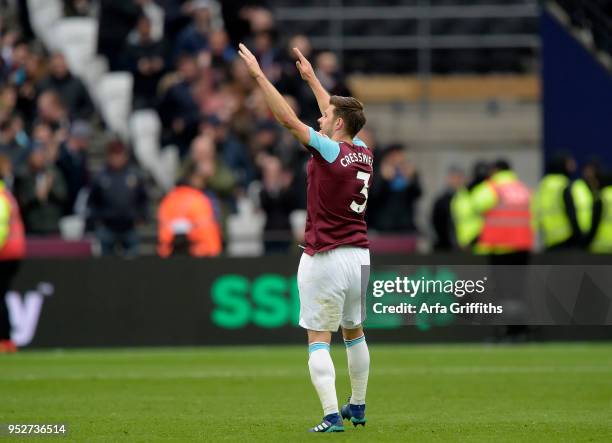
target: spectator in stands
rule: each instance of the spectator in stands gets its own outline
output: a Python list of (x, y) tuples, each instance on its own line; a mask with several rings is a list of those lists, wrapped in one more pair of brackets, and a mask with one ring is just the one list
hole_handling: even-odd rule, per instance
[(37, 121), (43, 122), (49, 125), (53, 132), (57, 133), (57, 137), (66, 137), (69, 126), (69, 122), (68, 113), (65, 106), (57, 92), (51, 90), (47, 90), (39, 95), (37, 102)]
[(34, 117), (36, 109), (36, 78), (33, 78), (32, 64), (29, 60), (33, 57), (27, 43), (23, 42), (19, 42), (13, 47), (9, 69), (9, 83), (16, 86), (18, 93), (16, 107), (16, 111), (23, 117), (25, 122), (31, 122)]
[[(164, 27), (163, 31), (165, 40), (169, 42), (175, 42), (178, 34), (191, 23), (192, 0), (156, 0), (156, 3), (161, 6), (164, 12)], [(167, 49), (169, 49), (171, 53), (175, 48), (168, 45)], [(169, 61), (172, 57), (168, 57)]]
[(262, 189), (260, 195), (261, 207), (266, 215), (266, 222), (264, 228), (264, 246), (266, 254), (287, 253), (292, 243), (292, 235), (290, 219), (291, 212), (297, 208), (297, 200), (292, 187), (293, 175), (284, 168), (280, 158), (270, 155), (264, 155), (260, 161), (262, 172)]
[(177, 63), (178, 71), (173, 83), (166, 89), (162, 96), (158, 109), (163, 124), (162, 145), (177, 145), (182, 158), (186, 153), (193, 138), (196, 136), (201, 117), (201, 113), (193, 95), (193, 90), (198, 77), (198, 68), (196, 58), (188, 54), (182, 54), (179, 58)]
[(213, 67), (219, 67), (226, 68), (237, 58), (237, 51), (230, 45), (228, 36), (225, 30), (221, 29), (211, 31), (209, 42), (212, 58), (211, 62)]
[(65, 137), (62, 130), (53, 131), (52, 127), (47, 121), (39, 120), (34, 123), (32, 134), (32, 143), (42, 148), (45, 154), (45, 159), (54, 165), (59, 156), (60, 145), (63, 143)]
[(271, 30), (275, 29), (275, 20), (272, 11), (267, 6), (267, 2), (263, 1), (251, 0), (247, 6), (241, 8), (240, 15), (246, 19), (249, 23), (251, 34), (257, 34), (258, 32)]
[(348, 96), (352, 96), (352, 94), (345, 82), (344, 76), (340, 69), (340, 67), (337, 56), (333, 52), (325, 51), (319, 54), (316, 58), (315, 65), (315, 72), (317, 77), (323, 86), (329, 93), (331, 95)]
[[(158, 5), (156, 0), (141, 0), (140, 3), (142, 9), (143, 15), (149, 18), (151, 39), (154, 41), (159, 41), (163, 39), (164, 35), (164, 11), (162, 7)], [(138, 24), (135, 29), (128, 34), (128, 42), (133, 40), (138, 31), (137, 30)]]
[(0, 87), (0, 128), (0, 149), (11, 158), (11, 161), (16, 165), (25, 160), (25, 151), (29, 145), (29, 137), (27, 133), (23, 119), (16, 109), (18, 96), (16, 87), (7, 83), (4, 87)]
[(64, 13), (66, 17), (85, 17), (92, 16), (93, 12), (93, 6), (92, 1), (88, 0), (63, 0), (64, 6)]
[(207, 185), (205, 192), (213, 203), (217, 219), (221, 221), (223, 227), (228, 214), (233, 210), (236, 187), (236, 180), (232, 172), (223, 161), (223, 160), (216, 155), (216, 147), (212, 138), (207, 135), (202, 135), (195, 138), (192, 143), (189, 157), (184, 163), (180, 176), (184, 176), (193, 163), (196, 165), (198, 170), (203, 176), (206, 181)]
[(133, 109), (156, 108), (156, 102), (157, 86), (164, 72), (165, 63), (164, 60), (164, 46), (162, 41), (152, 39), (151, 26), (151, 20), (144, 14), (139, 17), (134, 38), (128, 43), (126, 51), (127, 66), (134, 76), (133, 97)]
[(191, 9), (193, 18), (193, 22), (188, 26), (178, 35), (175, 47), (175, 55), (186, 53), (196, 56), (209, 48), (209, 36), (212, 30), (220, 28), (218, 4), (213, 0), (195, 0), (191, 2)]
[(86, 119), (91, 118), (94, 113), (94, 107), (89, 94), (85, 86), (81, 80), (71, 74), (68, 68), (64, 54), (58, 52), (53, 54), (50, 61), (50, 72), (48, 77), (42, 81), (38, 90), (42, 91), (52, 90), (57, 92), (62, 101), (65, 105), (71, 118)]
[(457, 244), (454, 224), (451, 209), (451, 201), (458, 190), (464, 185), (465, 179), (465, 175), (463, 171), (460, 167), (454, 165), (449, 168), (446, 180), (446, 187), (439, 196), (435, 199), (432, 212), (431, 220), (435, 235), (434, 248), (435, 251), (449, 251), (455, 248)]
[(161, 257), (168, 257), (172, 255), (188, 255), (196, 257), (213, 256), (220, 255), (222, 246), (221, 234), (212, 203), (202, 190), (206, 188), (206, 179), (195, 164), (191, 164), (184, 179), (162, 199), (158, 212), (158, 252)]
[[(96, 235), (100, 243), (103, 255), (122, 255), (126, 257), (133, 257), (138, 254), (139, 238), (136, 225), (147, 220), (148, 198), (141, 172), (136, 166), (130, 164), (127, 147), (120, 140), (113, 140), (107, 144), (107, 161), (105, 167), (93, 182), (89, 197), (90, 220), (96, 229)], [(120, 253), (116, 248), (121, 247)]]
[(9, 156), (0, 152), (0, 176), (2, 177), (2, 181), (6, 189), (13, 190), (14, 186), (14, 178), (15, 180), (14, 171), (14, 166)]
[(88, 123), (84, 121), (76, 121), (71, 125), (69, 135), (66, 141), (61, 145), (57, 166), (62, 173), (66, 181), (68, 194), (65, 207), (65, 214), (71, 214), (75, 212), (75, 203), (78, 196), (82, 189), (89, 185), (88, 152), (91, 136), (91, 129)]
[(123, 68), (121, 61), (122, 53), (125, 46), (127, 36), (134, 27), (139, 16), (143, 13), (141, 5), (145, 2), (142, 0), (100, 0), (98, 43), (98, 53), (106, 57), (109, 63), (109, 69), (112, 71), (117, 71)]
[(2, 83), (2, 87), (0, 89), (0, 120), (3, 121), (9, 120), (16, 111), (17, 99), (17, 89), (14, 85), (6, 83), (7, 84)]
[(253, 31), (261, 29), (269, 29), (274, 26), (274, 19), (270, 10), (264, 7), (268, 2), (265, 0), (250, 0), (246, 2), (243, 0), (224, 0), (221, 3), (224, 23), (232, 42), (232, 47), (237, 47), (238, 43), (244, 42), (246, 38), (250, 36)]
[(27, 165), (18, 174), (15, 180), (15, 192), (24, 220), (27, 233), (44, 235), (59, 233), (59, 221), (62, 216), (67, 196), (66, 185), (61, 173), (50, 160), (46, 146), (36, 142), (29, 155)]
[(281, 67), (279, 50), (275, 47), (277, 36), (277, 32), (273, 29), (265, 29), (256, 32), (254, 36), (254, 52), (264, 73), (271, 82), (275, 83), (279, 81), (282, 71)]
[(223, 162), (229, 167), (235, 176), (239, 186), (245, 189), (251, 181), (255, 179), (257, 175), (257, 171), (253, 162), (249, 156), (247, 148), (240, 140), (230, 129), (228, 123), (221, 121), (216, 115), (212, 115), (205, 119), (202, 125), (202, 130), (203, 134), (210, 136), (216, 145), (218, 154)]
[(25, 160), (27, 156), (29, 140), (24, 133), (20, 138), (20, 124), (17, 117), (8, 117), (5, 119), (0, 121), (0, 154), (6, 155), (14, 166), (20, 166)]
[(372, 228), (382, 232), (407, 233), (415, 233), (417, 230), (415, 222), (415, 206), (422, 193), (419, 177), (413, 164), (407, 159), (404, 146), (400, 144), (393, 144), (381, 155), (379, 171), (375, 176), (371, 188), (369, 200), (370, 206), (368, 211)]
[(298, 48), (303, 55), (309, 60), (312, 53), (311, 43), (305, 35), (299, 34), (292, 37), (289, 41), (286, 50), (281, 59), (281, 75), (277, 86), (282, 93), (290, 95), (294, 97), (300, 105), (300, 111), (298, 114), (302, 121), (316, 128), (317, 120), (321, 116), (315, 97), (307, 83), (302, 80), (296, 66), (294, 48)]
[(279, 133), (279, 128), (277, 123), (268, 119), (257, 120), (255, 127), (252, 132), (249, 147), (251, 158), (256, 161), (258, 156), (263, 153), (274, 154), (278, 146), (280, 140)]
[(15, 44), (18, 39), (18, 35), (15, 30), (9, 29), (3, 30), (6, 25), (6, 20), (4, 17), (0, 17), (0, 27), (3, 28), (0, 32), (0, 82), (7, 82), (12, 64), (13, 49)]

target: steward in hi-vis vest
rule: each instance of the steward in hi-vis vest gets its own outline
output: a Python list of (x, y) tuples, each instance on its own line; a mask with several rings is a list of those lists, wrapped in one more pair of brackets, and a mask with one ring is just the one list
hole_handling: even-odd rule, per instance
[(19, 209), (15, 200), (10, 191), (7, 189), (0, 175), (0, 353), (15, 352), (17, 349), (10, 336), (11, 328), (9, 314), (4, 298), (11, 286), (12, 281), (17, 272), (20, 260), (25, 256), (25, 239), (24, 228)]
[(529, 252), (533, 246), (533, 234), (531, 226), (530, 199), (530, 191), (511, 170), (507, 161), (501, 160), (495, 163), (493, 175), (473, 189), (471, 197), (474, 209), (483, 216), (483, 227), (476, 247), (477, 253), (492, 254), (507, 254), (521, 252)]
[(0, 179), (0, 261), (21, 260), (25, 254), (25, 240), (24, 227), (17, 203), (10, 191), (5, 187), (4, 182)]
[(612, 254), (612, 173), (606, 173), (600, 181), (601, 189), (594, 204), (593, 211), (591, 231), (589, 237), (590, 242), (589, 246), (589, 250), (594, 253), (603, 254)]
[(482, 230), (483, 224), (483, 219), (473, 207), (470, 191), (467, 188), (463, 187), (456, 191), (451, 201), (451, 213), (454, 226), (457, 245), (462, 249), (470, 247), (477, 239)]
[(586, 183), (582, 179), (572, 183), (569, 177), (575, 170), (575, 163), (571, 157), (562, 155), (554, 158), (547, 164), (545, 176), (541, 180), (533, 200), (532, 208), (534, 228), (538, 229), (542, 237), (543, 244), (547, 250), (570, 248), (579, 248), (583, 243), (583, 237), (590, 231), (593, 200), (591, 191)]

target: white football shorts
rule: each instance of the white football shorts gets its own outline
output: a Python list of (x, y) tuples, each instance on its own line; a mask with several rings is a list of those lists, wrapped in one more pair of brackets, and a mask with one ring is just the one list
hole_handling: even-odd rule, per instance
[[(353, 329), (361, 325), (365, 318), (365, 293), (362, 298), (361, 283), (362, 265), (370, 265), (370, 255), (368, 249), (349, 246), (340, 247), (311, 256), (303, 252), (301, 258), (297, 275), (300, 303), (300, 316), (299, 325), (306, 329), (317, 331), (337, 331), (340, 326), (347, 329)], [(369, 268), (365, 268), (364, 272), (369, 272)]]

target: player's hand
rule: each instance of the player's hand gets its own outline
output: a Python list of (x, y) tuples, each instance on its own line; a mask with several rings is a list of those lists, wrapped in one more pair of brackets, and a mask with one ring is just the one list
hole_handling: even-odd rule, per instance
[(243, 43), (240, 43), (238, 52), (239, 56), (243, 59), (248, 69), (250, 75), (255, 79), (259, 77), (264, 75), (255, 56), (252, 53)]
[(296, 66), (303, 80), (309, 81), (315, 77), (314, 71), (310, 63), (297, 47), (292, 48), (298, 59), (296, 62)]

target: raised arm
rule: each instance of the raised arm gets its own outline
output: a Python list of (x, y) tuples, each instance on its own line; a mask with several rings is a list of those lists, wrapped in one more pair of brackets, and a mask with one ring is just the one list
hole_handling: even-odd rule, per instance
[(329, 106), (330, 98), (329, 93), (324, 88), (316, 76), (310, 63), (304, 56), (298, 48), (292, 48), (298, 59), (296, 62), (296, 66), (301, 75), (302, 79), (306, 81), (313, 92), (316, 98), (321, 113), (322, 115)]
[(240, 43), (238, 52), (240, 56), (245, 62), (250, 74), (255, 80), (262, 91), (267, 105), (278, 122), (283, 126), (291, 131), (291, 132), (302, 144), (307, 145), (310, 140), (310, 136), (309, 127), (301, 122), (291, 107), (278, 91), (266, 77), (259, 65), (255, 57), (251, 52), (244, 44)]

